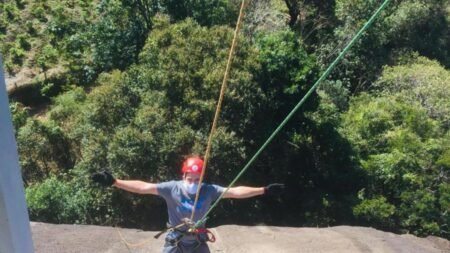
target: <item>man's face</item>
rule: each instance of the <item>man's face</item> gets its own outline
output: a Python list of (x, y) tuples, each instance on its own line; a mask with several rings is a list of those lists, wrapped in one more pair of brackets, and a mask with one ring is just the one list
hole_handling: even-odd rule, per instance
[(198, 184), (200, 179), (200, 174), (189, 173), (185, 173), (183, 177), (184, 181), (185, 181), (189, 184), (195, 183)]

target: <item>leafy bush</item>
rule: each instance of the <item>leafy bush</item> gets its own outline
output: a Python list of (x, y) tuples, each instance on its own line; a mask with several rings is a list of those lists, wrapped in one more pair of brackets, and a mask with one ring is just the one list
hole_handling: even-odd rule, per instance
[(62, 129), (52, 121), (42, 123), (34, 119), (28, 118), (26, 124), (17, 131), (17, 140), (19, 149), (20, 165), (21, 165), (23, 178), (26, 184), (37, 182), (41, 181), (49, 176), (58, 174), (73, 166), (73, 159), (69, 143)]
[(26, 31), (32, 36), (36, 36), (37, 34), (37, 28), (36, 30), (35, 25), (33, 21), (31, 20), (27, 20), (25, 23)]
[[(8, 22), (9, 23), (6, 17), (7, 16), (1, 15), (0, 18), (0, 34), (5, 34), (8, 26)], [(0, 13), (2, 13), (1, 11)]]
[(406, 191), (401, 194), (402, 203), (399, 210), (401, 218), (401, 226), (416, 234), (423, 235), (439, 235), (443, 232), (440, 227), (444, 224), (439, 224), (443, 221), (438, 213), (445, 211), (437, 206), (436, 207), (437, 197), (433, 192), (428, 191), (425, 189), (421, 189), (414, 191)]
[(86, 100), (86, 94), (82, 88), (78, 87), (70, 90), (57, 97), (53, 100), (54, 104), (48, 114), (51, 120), (53, 120), (61, 125), (68, 124), (70, 119), (80, 113), (80, 108), (82, 107), (82, 103)]
[(20, 14), (20, 13), (15, 4), (10, 2), (11, 3), (6, 3), (2, 4), (2, 10), (6, 15), (7, 18), (9, 22), (15, 21), (19, 18)]
[(65, 35), (70, 35), (75, 33), (76, 29), (80, 29), (76, 21), (75, 17), (71, 17), (71, 13), (69, 15), (63, 5), (56, 4), (52, 9), (51, 14), (51, 18), (47, 24), (46, 30), (51, 34), (55, 36), (59, 39), (63, 39)]
[(395, 206), (387, 202), (386, 197), (380, 196), (372, 199), (365, 199), (359, 204), (353, 208), (353, 213), (354, 211), (355, 216), (360, 217), (367, 221), (370, 224), (376, 223), (381, 224), (386, 227), (391, 227), (393, 226), (392, 222), (392, 218), (395, 212)]
[(233, 23), (237, 19), (238, 7), (239, 6), (238, 1), (226, 0), (197, 1), (184, 1), (182, 2), (174, 0), (165, 0), (160, 2), (163, 11), (167, 14), (174, 20), (178, 21), (183, 20), (189, 17), (195, 20), (201, 25), (211, 26), (214, 25), (225, 25)]
[(51, 66), (57, 62), (58, 60), (58, 53), (57, 49), (56, 49), (50, 45), (46, 45), (39, 51), (36, 57), (36, 63), (41, 67), (44, 72)]
[(118, 0), (102, 0), (99, 4), (97, 8), (99, 20), (91, 26), (89, 33), (89, 39), (92, 50), (93, 63), (98, 71), (109, 71), (115, 68), (123, 69), (136, 61), (140, 50), (144, 47), (145, 40), (150, 29), (149, 25), (143, 17), (139, 15), (140, 12), (135, 5)]
[(29, 210), (30, 218), (35, 221), (42, 221), (56, 223), (65, 223), (69, 224), (80, 223), (82, 224), (94, 222), (101, 222), (105, 220), (110, 220), (112, 211), (111, 209), (106, 209), (106, 214), (104, 217), (96, 216), (98, 206), (103, 205), (108, 202), (109, 194), (99, 194), (88, 186), (75, 180), (72, 182), (55, 177), (50, 177), (41, 183), (29, 186), (26, 190), (26, 198)]
[(16, 45), (17, 43), (19, 47), (27, 51), (29, 51), (31, 49), (31, 45), (28, 40), (30, 39), (28, 35), (26, 34), (18, 34), (16, 38)]
[(449, 138), (448, 134), (443, 134), (442, 125), (427, 115), (427, 110), (416, 101), (412, 101), (408, 96), (404, 96), (399, 93), (380, 97), (363, 94), (353, 99), (348, 112), (344, 113), (342, 131), (356, 149), (361, 166), (367, 173), (367, 183), (361, 203), (354, 208), (355, 215), (376, 226), (395, 228), (419, 235), (434, 234), (445, 236), (445, 225), (447, 221), (445, 207), (440, 205), (437, 200), (442, 193), (447, 196), (448, 192), (440, 192), (439, 185), (445, 182), (446, 173), (439, 164), (440, 157), (445, 157), (448, 147)]
[(24, 105), (19, 102), (14, 102), (10, 103), (10, 109), (12, 116), (12, 120), (14, 127), (16, 135), (19, 129), (26, 124), (29, 114), (28, 109), (23, 106)]
[(33, 8), (31, 12), (33, 16), (34, 17), (40, 21), (43, 22), (47, 22), (48, 20), (45, 14), (46, 12), (44, 8), (40, 5), (34, 8)]
[(448, 99), (450, 96), (450, 71), (447, 70), (436, 61), (430, 60), (424, 57), (417, 57), (416, 59), (412, 58), (405, 64), (389, 67), (385, 67), (381, 76), (375, 86), (378, 90), (386, 92), (388, 94), (401, 94), (408, 100), (420, 102), (423, 107), (427, 109), (428, 115), (442, 123), (445, 129), (450, 129), (450, 103)]
[[(450, 53), (448, 49), (449, 39), (445, 32), (448, 28), (448, 21), (446, 10), (449, 4), (444, 1), (438, 0), (423, 1), (419, 0), (393, 1), (387, 5), (385, 9), (358, 43), (354, 46), (334, 72), (337, 79), (342, 80), (346, 78), (350, 79), (351, 90), (368, 90), (382, 70), (382, 66), (389, 63), (396, 51), (405, 49), (418, 52), (422, 55), (434, 59), (438, 59), (447, 67), (450, 63)], [(380, 4), (380, 1), (337, 0), (335, 10), (336, 17), (339, 25), (335, 27), (334, 32), (338, 42), (331, 42), (323, 48), (329, 47), (327, 54), (336, 54), (336, 48), (343, 48), (338, 43), (342, 41), (348, 42), (352, 37), (359, 30)], [(428, 31), (426, 36), (416, 31)]]
[(12, 63), (19, 65), (22, 65), (25, 56), (25, 52), (22, 48), (18, 47), (13, 47), (9, 49), (9, 54), (12, 60)]

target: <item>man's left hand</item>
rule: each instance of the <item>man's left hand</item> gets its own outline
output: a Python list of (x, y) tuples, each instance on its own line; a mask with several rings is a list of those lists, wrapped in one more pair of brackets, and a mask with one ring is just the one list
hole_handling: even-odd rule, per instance
[(264, 188), (264, 193), (265, 195), (278, 196), (282, 194), (284, 192), (285, 186), (284, 184), (276, 183), (272, 183), (274, 184), (270, 184), (265, 187)]

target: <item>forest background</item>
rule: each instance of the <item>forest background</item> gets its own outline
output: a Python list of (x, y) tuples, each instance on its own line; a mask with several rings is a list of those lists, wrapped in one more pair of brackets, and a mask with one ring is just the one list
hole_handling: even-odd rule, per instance
[[(180, 178), (180, 168), (185, 155), (204, 153), (240, 3), (235, 0), (4, 0), (0, 4), (0, 48), (9, 80), (26, 75), (25, 81), (9, 90), (10, 101), (28, 207), (32, 220), (45, 222), (114, 225), (147, 229), (159, 229), (165, 226), (167, 216), (163, 199), (138, 195), (96, 186), (90, 180), (91, 173), (107, 168), (120, 178), (158, 182)], [(386, 231), (450, 237), (450, 131), (450, 2), (446, 0), (393, 0), (327, 79), (242, 177), (237, 184), (257, 186), (275, 182), (286, 183), (287, 189), (281, 197), (222, 201), (212, 214), (209, 225), (261, 223), (284, 226), (330, 226), (343, 224), (375, 227)], [(215, 135), (207, 175), (208, 182), (226, 186), (383, 1), (379, 0), (261, 0), (248, 2), (218, 129)]]

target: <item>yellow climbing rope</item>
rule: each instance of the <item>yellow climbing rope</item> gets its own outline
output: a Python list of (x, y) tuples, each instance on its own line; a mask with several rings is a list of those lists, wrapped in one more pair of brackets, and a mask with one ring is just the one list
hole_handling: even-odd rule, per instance
[(244, 14), (245, 0), (242, 0), (241, 4), (238, 18), (235, 29), (231, 47), (230, 49), (223, 80), (222, 83), (219, 97), (213, 121), (208, 140), (207, 146), (204, 157), (204, 161), (201, 175), (199, 181), (199, 186), (196, 193), (194, 204), (192, 209), (191, 220), (194, 220), (195, 211), (197, 204), (201, 187), (208, 161), (211, 149), (213, 136), (215, 132), (217, 123), (220, 113), (224, 95), (226, 89), (227, 83), (235, 48), (236, 48), (238, 32), (239, 32), (242, 21)]

